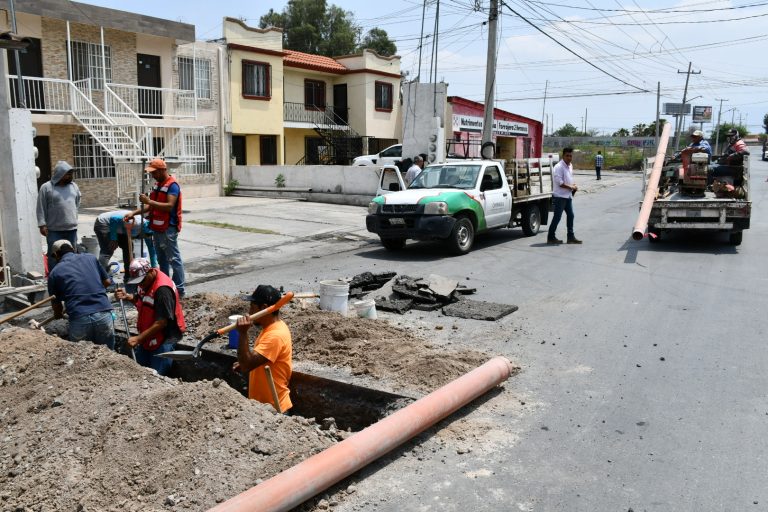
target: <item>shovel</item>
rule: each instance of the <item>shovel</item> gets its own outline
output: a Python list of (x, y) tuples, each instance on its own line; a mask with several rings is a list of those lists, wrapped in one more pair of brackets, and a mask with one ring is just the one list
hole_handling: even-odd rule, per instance
[[(234, 323), (216, 330), (207, 335), (197, 344), (193, 350), (176, 350), (156, 355), (159, 357), (163, 357), (175, 360), (187, 360), (197, 358), (200, 356), (202, 346), (208, 342), (222, 335), (227, 333), (236, 328), (237, 324), (235, 321)], [(291, 301), (294, 295), (293, 292), (286, 292), (278, 302), (250, 316), (252, 321), (272, 313), (278, 310), (284, 305)]]

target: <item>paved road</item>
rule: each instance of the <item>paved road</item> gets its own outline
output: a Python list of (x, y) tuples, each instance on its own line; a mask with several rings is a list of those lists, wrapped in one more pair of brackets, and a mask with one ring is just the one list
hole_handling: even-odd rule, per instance
[[(295, 289), (314, 289), (316, 280), (351, 275), (366, 270), (389, 270), (416, 275), (435, 273), (469, 280), (479, 289), (477, 299), (518, 304), (521, 310), (497, 323), (451, 320), (433, 313), (413, 312), (393, 319), (414, 326), (457, 325), (458, 329), (435, 330), (435, 343), (472, 346), (512, 358), (523, 368), (502, 390), (459, 419), (472, 452), (457, 454), (461, 433), (434, 432), (370, 468), (357, 483), (357, 492), (341, 503), (336, 510), (478, 510), (595, 511), (768, 510), (768, 440), (768, 411), (764, 314), (767, 304), (765, 260), (767, 214), (763, 207), (768, 191), (768, 164), (752, 158), (753, 221), (741, 247), (728, 246), (727, 237), (673, 236), (656, 245), (628, 240), (640, 200), (640, 178), (610, 176), (598, 187), (587, 174), (578, 177), (589, 193), (576, 195), (576, 233), (585, 245), (547, 247), (545, 232), (528, 239), (518, 230), (498, 231), (480, 239), (470, 256), (444, 258), (441, 246), (427, 243), (411, 244), (401, 253), (387, 253), (350, 218), (363, 219), (364, 209), (270, 200), (223, 204), (214, 214), (234, 224), (241, 218), (277, 231), (280, 235), (252, 235), (216, 249), (233, 258), (223, 265), (201, 254), (191, 258), (192, 291), (212, 289), (233, 293), (267, 281)], [(182, 248), (190, 254), (204, 243), (216, 247), (218, 231), (202, 232), (198, 226), (187, 231)], [(233, 274), (213, 281), (215, 271)], [(192, 211), (188, 218), (210, 214)]]

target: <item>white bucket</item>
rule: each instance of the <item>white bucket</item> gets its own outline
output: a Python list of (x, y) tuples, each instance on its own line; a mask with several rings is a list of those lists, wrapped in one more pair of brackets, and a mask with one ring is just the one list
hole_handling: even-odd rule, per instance
[(84, 247), (87, 252), (98, 257), (100, 251), (98, 241), (96, 237), (89, 237), (83, 236), (81, 242), (82, 246)]
[(327, 280), (325, 281), (320, 281), (320, 309), (330, 311), (335, 311), (346, 315), (348, 307), (349, 284), (341, 280)]
[(375, 300), (371, 299), (353, 302), (353, 306), (357, 313), (358, 317), (363, 318), (373, 319), (377, 319), (377, 316)]

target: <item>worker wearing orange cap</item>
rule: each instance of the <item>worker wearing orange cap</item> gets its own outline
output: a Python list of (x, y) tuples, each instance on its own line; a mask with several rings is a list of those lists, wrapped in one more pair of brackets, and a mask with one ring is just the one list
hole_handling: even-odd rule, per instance
[(159, 158), (155, 158), (149, 162), (144, 172), (150, 173), (156, 182), (149, 196), (142, 194), (138, 197), (142, 204), (140, 208), (126, 215), (124, 220), (129, 221), (136, 215), (145, 213), (150, 222), (150, 228), (154, 233), (154, 243), (160, 270), (167, 275), (171, 276), (180, 297), (185, 297), (185, 283), (184, 268), (178, 245), (178, 236), (182, 226), (182, 198), (180, 186), (173, 176), (169, 174), (166, 162)]

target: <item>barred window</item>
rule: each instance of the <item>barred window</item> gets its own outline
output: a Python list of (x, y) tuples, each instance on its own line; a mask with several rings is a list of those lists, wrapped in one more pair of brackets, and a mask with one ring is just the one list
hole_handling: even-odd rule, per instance
[(211, 64), (210, 60), (197, 58), (193, 60), (191, 57), (179, 57), (178, 61), (179, 75), (179, 88), (182, 90), (197, 90), (197, 97), (200, 99), (211, 99)]
[(384, 82), (376, 81), (375, 84), (375, 109), (381, 111), (391, 111), (393, 108), (393, 98), (392, 94), (393, 88), (392, 84)]
[(104, 88), (104, 80), (103, 73), (106, 67), (106, 78), (107, 82), (112, 82), (111, 55), (111, 47), (107, 46), (103, 46), (104, 56), (102, 60), (102, 46), (99, 44), (76, 41), (70, 42), (71, 58), (71, 70), (73, 82), (89, 78), (92, 78), (91, 84), (94, 89), (100, 90)]
[(205, 135), (201, 137), (188, 136), (184, 138), (187, 146), (187, 153), (191, 155), (198, 155), (204, 150), (204, 160), (184, 163), (180, 168), (179, 174), (188, 175), (192, 175), (213, 174), (212, 135)]
[(77, 176), (78, 179), (106, 178), (111, 178), (115, 177), (115, 166), (114, 161), (104, 148), (89, 134), (85, 133), (73, 134), (73, 145), (74, 167), (78, 169)]

